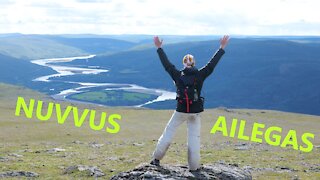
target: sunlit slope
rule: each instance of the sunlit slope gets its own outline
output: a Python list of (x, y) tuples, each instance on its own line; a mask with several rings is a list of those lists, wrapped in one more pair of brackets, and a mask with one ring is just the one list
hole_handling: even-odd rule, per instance
[[(41, 121), (35, 116), (28, 120), (23, 114), (19, 117), (14, 116), (16, 97), (23, 96), (27, 101), (31, 98), (43, 100), (45, 109), (48, 103), (53, 101), (45, 95), (20, 87), (4, 84), (0, 84), (0, 142), (0, 171), (8, 171), (19, 170), (37, 172), (40, 178), (87, 178), (88, 174), (84, 172), (80, 173), (66, 174), (62, 173), (67, 167), (80, 164), (98, 167), (106, 174), (105, 178), (110, 178), (113, 174), (130, 169), (143, 162), (149, 162), (156, 143), (173, 111), (174, 110), (159, 110), (112, 108), (81, 104), (72, 104), (64, 102), (53, 102), (61, 104), (62, 110), (69, 105), (79, 108), (80, 112), (84, 109), (96, 110), (98, 116), (102, 111), (111, 114), (116, 113), (122, 115), (122, 119), (118, 121), (121, 127), (118, 134), (108, 134), (105, 130), (95, 131), (90, 128), (88, 119), (86, 119), (81, 127), (75, 127), (73, 115), (70, 115), (64, 124), (58, 124), (55, 114), (47, 121)], [(254, 179), (289, 179), (296, 176), (302, 179), (319, 178), (319, 147), (320, 143), (319, 134), (319, 116), (314, 116), (276, 111), (271, 111), (247, 109), (222, 109), (208, 109), (202, 114), (201, 145), (201, 155), (203, 164), (218, 162), (230, 163), (241, 167), (250, 166)], [(271, 146), (265, 143), (255, 143), (222, 136), (220, 132), (214, 135), (209, 132), (219, 116), (226, 116), (228, 129), (231, 124), (232, 118), (242, 119), (246, 121), (244, 134), (251, 135), (253, 122), (263, 123), (267, 126), (278, 126), (284, 129), (282, 133), (278, 133), (283, 139), (291, 128), (297, 131), (297, 137), (300, 138), (302, 133), (306, 132), (315, 133), (313, 152), (305, 153), (295, 150), (290, 146), (284, 148)], [(165, 164), (187, 164), (186, 129), (185, 123), (179, 129), (166, 156), (161, 162)], [(47, 151), (54, 148), (64, 149), (60, 152), (53, 152)], [(99, 123), (98, 117), (95, 123)]]

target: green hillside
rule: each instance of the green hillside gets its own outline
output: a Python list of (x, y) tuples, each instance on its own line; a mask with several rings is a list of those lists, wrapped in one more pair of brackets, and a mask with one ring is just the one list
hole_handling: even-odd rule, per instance
[(69, 96), (67, 97), (70, 99), (88, 102), (105, 105), (110, 106), (132, 106), (142, 104), (157, 98), (157, 96), (155, 95), (140, 93), (137, 92), (121, 91), (101, 90), (99, 91), (92, 91), (80, 93)]
[(37, 77), (51, 74), (55, 73), (55, 71), (47, 67), (46, 67), (31, 63), (30, 61), (25, 61), (1, 54), (0, 55), (0, 82), (23, 85), (29, 85), (29, 86), (34, 84), (37, 82), (31, 82), (31, 80), (37, 78)]
[[(123, 116), (119, 123), (122, 129), (116, 134), (111, 134), (104, 131), (95, 131), (90, 129), (87, 118), (82, 127), (75, 127), (72, 117), (68, 118), (64, 124), (58, 124), (55, 116), (47, 121), (41, 121), (35, 118), (28, 119), (24, 116), (18, 117), (14, 116), (16, 99), (18, 95), (26, 99), (33, 98), (37, 100), (42, 99), (46, 107), (52, 100), (47, 96), (25, 88), (0, 83), (0, 172), (19, 170), (39, 173), (39, 178), (44, 179), (70, 179), (88, 178), (88, 174), (84, 172), (75, 172), (71, 174), (63, 174), (64, 170), (70, 166), (82, 164), (82, 165), (97, 166), (107, 175), (102, 178), (108, 178), (115, 174), (132, 168), (142, 163), (149, 161), (156, 143), (173, 111), (169, 110), (160, 110), (113, 108), (82, 104), (72, 104), (64, 102), (55, 102), (61, 104), (62, 109), (68, 105), (77, 106), (81, 111), (85, 108), (96, 110), (98, 114), (105, 111), (108, 115), (115, 112)], [(295, 177), (302, 179), (315, 179), (320, 178), (319, 145), (320, 145), (319, 132), (320, 126), (319, 121), (320, 117), (307, 115), (273, 111), (242, 109), (229, 109), (219, 108), (207, 110), (202, 114), (201, 149), (201, 162), (205, 164), (217, 162), (223, 162), (241, 167), (251, 167), (253, 179), (291, 179)], [(295, 129), (299, 138), (302, 132), (309, 132), (317, 134), (313, 142), (315, 146), (313, 151), (309, 153), (304, 153), (294, 150), (290, 147), (284, 148), (271, 146), (264, 143), (252, 143), (248, 141), (241, 141), (234, 138), (224, 137), (219, 134), (215, 135), (209, 133), (218, 116), (226, 116), (229, 126), (232, 118), (245, 119), (247, 123), (245, 133), (249, 133), (254, 122), (263, 123), (267, 126), (278, 126), (283, 128), (283, 133), (291, 129)], [(166, 156), (163, 160), (162, 164), (187, 164), (186, 129), (186, 123), (180, 127)], [(50, 152), (54, 148), (64, 149), (59, 152)]]
[(2, 54), (10, 56), (21, 59), (25, 59), (30, 60), (43, 58), (64, 57), (68, 57), (84, 55), (89, 54), (75, 47), (70, 46), (45, 38), (43, 38), (38, 36), (18, 35), (19, 36), (0, 37), (0, 54)]

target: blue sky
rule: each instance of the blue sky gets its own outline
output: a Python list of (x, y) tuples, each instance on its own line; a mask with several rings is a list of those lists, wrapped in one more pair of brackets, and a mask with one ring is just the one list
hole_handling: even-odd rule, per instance
[(49, 34), (82, 34), (86, 33), (95, 34), (154, 34), (193, 35), (219, 35), (223, 34), (252, 35), (320, 35), (320, 13), (318, 13), (319, 1), (315, 0), (221, 0), (119, 0), (0, 0), (0, 33)]

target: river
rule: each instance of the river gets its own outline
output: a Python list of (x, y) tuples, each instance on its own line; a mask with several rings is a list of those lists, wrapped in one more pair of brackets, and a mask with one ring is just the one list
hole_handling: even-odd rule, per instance
[[(79, 87), (64, 90), (59, 92), (59, 93), (51, 96), (55, 99), (60, 100), (74, 101), (67, 98), (70, 95), (83, 92), (91, 88), (100, 87), (105, 88), (105, 90), (111, 90), (115, 91), (120, 90), (143, 93), (155, 95), (158, 97), (150, 101), (146, 101), (145, 103), (135, 105), (134, 107), (140, 107), (157, 102), (175, 99), (176, 95), (175, 92), (172, 92), (160, 89), (156, 89), (148, 88), (134, 84), (128, 84), (110, 83), (112, 82), (104, 83), (80, 82), (66, 81), (62, 81), (66, 83), (77, 84)], [(85, 68), (81, 67), (82, 68), (76, 67), (59, 65), (56, 63), (69, 62), (77, 59), (81, 59), (89, 61), (91, 57), (92, 59), (96, 55), (89, 55), (85, 56), (74, 57), (62, 58), (58, 58), (40, 59), (31, 61), (32, 63), (48, 67), (52, 69), (58, 73), (49, 75), (36, 78), (32, 81), (51, 82), (55, 82), (54, 77), (69, 76), (83, 74), (92, 74), (107, 73), (110, 71), (106, 69), (102, 69), (98, 66), (90, 66)]]

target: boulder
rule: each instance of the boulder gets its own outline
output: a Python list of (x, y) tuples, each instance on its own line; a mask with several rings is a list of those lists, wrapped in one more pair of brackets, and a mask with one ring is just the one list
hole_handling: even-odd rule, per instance
[(97, 177), (105, 176), (106, 175), (102, 172), (103, 171), (95, 166), (79, 165), (74, 165), (76, 166), (71, 166), (65, 169), (64, 174), (71, 174), (75, 172), (86, 172), (88, 176), (92, 176)]
[(38, 177), (39, 175), (37, 173), (25, 171), (8, 171), (4, 172), (0, 172), (0, 178), (16, 177)]
[(50, 153), (63, 152), (65, 151), (65, 149), (59, 148), (51, 148), (53, 149), (49, 149), (45, 152)]
[(180, 165), (172, 166), (168, 165), (156, 166), (148, 164), (142, 164), (135, 168), (129, 171), (120, 173), (111, 177), (111, 180), (140, 179), (172, 179), (170, 180), (177, 179), (183, 180), (192, 179), (201, 179), (203, 180), (208, 179), (213, 180), (211, 179), (228, 180), (251, 180), (252, 178), (251, 173), (238, 167), (230, 165), (216, 163), (216, 164), (203, 165), (199, 170), (195, 171), (189, 171), (187, 166)]

